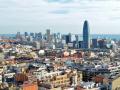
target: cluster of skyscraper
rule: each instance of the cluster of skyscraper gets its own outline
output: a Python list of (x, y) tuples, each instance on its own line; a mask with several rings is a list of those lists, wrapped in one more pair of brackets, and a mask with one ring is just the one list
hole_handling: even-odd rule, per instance
[[(81, 48), (85, 49), (96, 48), (105, 48), (106, 42), (107, 41), (103, 39), (93, 38), (95, 39), (90, 39), (90, 31), (89, 24), (87, 20), (85, 20), (83, 26), (83, 35), (75, 34), (68, 33), (68, 34), (52, 33), (51, 35), (50, 29), (47, 29), (45, 34), (41, 33), (42, 32), (36, 33), (32, 33), (28, 34), (28, 32), (25, 32), (24, 35), (21, 35), (19, 31), (16, 36), (16, 37), (18, 40), (30, 42), (32, 43), (33, 42), (37, 42), (37, 46), (40, 48), (50, 48), (54, 46), (54, 48), (66, 48), (64, 47), (73, 48), (79, 48), (77, 49)], [(81, 38), (82, 36), (82, 40)]]

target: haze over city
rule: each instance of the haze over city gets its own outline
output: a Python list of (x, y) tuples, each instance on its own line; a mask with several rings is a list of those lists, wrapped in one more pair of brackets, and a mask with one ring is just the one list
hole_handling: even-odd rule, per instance
[(120, 0), (0, 0), (0, 90), (120, 90), (120, 29)]
[(52, 32), (54, 32), (69, 33), (67, 32), (76, 33), (82, 33), (83, 25), (84, 20), (88, 20), (90, 25), (90, 29), (92, 34), (96, 33), (99, 34), (119, 34), (120, 32), (119, 27), (120, 29), (119, 21), (120, 23), (120, 1), (118, 0), (0, 0), (0, 30), (1, 34), (4, 34), (15, 33), (19, 31), (22, 32), (26, 31), (27, 32), (45, 32), (46, 29), (51, 29)]

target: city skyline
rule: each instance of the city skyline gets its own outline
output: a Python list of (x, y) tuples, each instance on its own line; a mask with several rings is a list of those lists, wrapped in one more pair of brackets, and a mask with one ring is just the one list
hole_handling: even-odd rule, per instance
[(1, 34), (6, 34), (20, 32), (45, 32), (47, 28), (48, 29), (50, 29), (52, 33), (53, 32), (67, 33), (69, 32), (77, 34), (76, 33), (82, 34), (83, 22), (86, 20), (88, 20), (90, 24), (91, 30), (91, 34), (119, 34), (120, 32), (119, 28), (120, 28), (119, 24), (120, 20), (119, 16), (120, 14), (120, 1), (118, 0), (35, 0), (37, 1), (31, 0), (5, 0), (1, 0), (0, 3), (0, 28)]
[(120, 0), (0, 0), (0, 90), (120, 90), (120, 29)]

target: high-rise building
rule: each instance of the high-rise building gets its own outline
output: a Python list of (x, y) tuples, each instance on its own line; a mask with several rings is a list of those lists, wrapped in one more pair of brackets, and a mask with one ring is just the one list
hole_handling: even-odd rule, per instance
[(104, 39), (102, 39), (98, 41), (99, 48), (102, 48), (100, 49), (106, 48), (106, 40)]
[(76, 43), (76, 48), (79, 48), (79, 36), (77, 35), (75, 35)]
[(42, 33), (40, 31), (37, 35), (37, 39), (40, 40), (42, 39)]
[(47, 38), (47, 42), (51, 42), (51, 38), (50, 29), (47, 29), (46, 32)]
[(21, 35), (20, 32), (17, 32), (16, 36), (17, 37), (15, 38), (20, 40), (21, 39)]
[(40, 31), (39, 33), (35, 33), (35, 40), (40, 41), (42, 38), (42, 33)]
[(87, 20), (84, 22), (83, 31), (83, 48), (88, 49), (90, 48), (90, 33), (88, 21)]
[(34, 33), (31, 32), (30, 35), (31, 36), (34, 38)]
[(57, 33), (57, 39), (61, 39), (61, 34), (59, 33)]
[(77, 47), (81, 48), (84, 48), (83, 43), (83, 41), (79, 41), (79, 46)]
[(92, 39), (92, 48), (98, 48), (98, 39)]
[(52, 36), (53, 41), (56, 46), (57, 40), (57, 34), (55, 32)]
[(33, 42), (33, 36), (29, 36), (28, 39), (29, 42)]
[(26, 38), (28, 36), (28, 32), (26, 32), (24, 34)]
[(70, 32), (67, 36), (66, 34), (65, 41), (66, 39), (66, 44), (71, 43), (71, 34)]

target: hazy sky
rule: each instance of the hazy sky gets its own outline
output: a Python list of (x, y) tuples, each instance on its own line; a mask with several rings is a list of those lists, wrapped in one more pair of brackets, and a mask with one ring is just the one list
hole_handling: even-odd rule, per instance
[(101, 33), (110, 34), (120, 34), (120, 0), (0, 0), (0, 34), (7, 33), (16, 33), (17, 31), (24, 32), (26, 31), (31, 32), (45, 32), (46, 29), (49, 28), (54, 32), (69, 33), (67, 32), (76, 33), (82, 33), (83, 24), (84, 20), (88, 20), (89, 22), (90, 28), (90, 32), (93, 33), (98, 33), (103, 34)]

